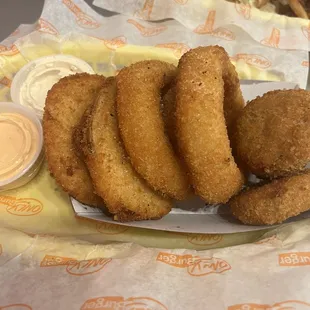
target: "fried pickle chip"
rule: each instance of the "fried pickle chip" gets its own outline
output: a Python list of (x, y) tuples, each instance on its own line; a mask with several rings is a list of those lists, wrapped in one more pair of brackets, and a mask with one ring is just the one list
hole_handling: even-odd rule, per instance
[(253, 225), (269, 225), (281, 223), (289, 218), (297, 215), (310, 209), (310, 171), (308, 170), (302, 174), (274, 180), (269, 183), (251, 188), (244, 191), (233, 197), (229, 203), (233, 215), (243, 223)]
[(286, 176), (302, 171), (310, 160), (310, 92), (305, 90), (300, 89), (298, 90), (281, 90), (271, 91), (249, 102), (237, 119), (234, 139), (237, 156), (243, 161), (249, 171), (261, 178), (269, 179)]

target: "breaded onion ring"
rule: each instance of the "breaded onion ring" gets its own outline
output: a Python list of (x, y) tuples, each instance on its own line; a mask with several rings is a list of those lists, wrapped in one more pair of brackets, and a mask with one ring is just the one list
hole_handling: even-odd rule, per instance
[(241, 113), (236, 122), (236, 128), (234, 140), (236, 144), (236, 154), (244, 163), (249, 171), (261, 178), (274, 178), (291, 175), (299, 171), (302, 171), (310, 160), (310, 96), (310, 92), (305, 90), (300, 89), (298, 90), (281, 90), (271, 91), (255, 99), (248, 103)]
[(166, 91), (162, 96), (162, 102), (161, 100), (162, 108), (162, 115), (164, 120), (165, 130), (168, 137), (175, 151), (177, 151), (177, 142), (175, 130), (175, 110), (176, 106), (175, 99), (176, 98), (175, 83), (171, 83)]
[(306, 173), (290, 177), (274, 180), (271, 183), (256, 187), (251, 188), (242, 192), (230, 200), (229, 205), (235, 217), (245, 224), (256, 225), (270, 225), (280, 223), (291, 217), (295, 216), (310, 209), (310, 174), (308, 170)]
[(94, 190), (86, 166), (75, 151), (72, 136), (74, 129), (80, 120), (84, 112), (96, 97), (98, 91), (105, 81), (105, 77), (97, 75), (91, 75), (84, 73), (63, 77), (60, 81), (56, 83), (48, 93), (44, 110), (43, 123), (45, 150), (46, 157), (49, 169), (51, 173), (63, 190), (76, 199), (85, 204), (93, 206), (100, 206), (104, 202), (92, 191)]
[(115, 101), (116, 97), (115, 78), (108, 78), (100, 92), (97, 99), (87, 112), (83, 118), (79, 128), (81, 138), (80, 147), (83, 151), (84, 157), (89, 170), (97, 194), (103, 198), (109, 211), (114, 215), (114, 219), (121, 222), (136, 220), (158, 219), (167, 214), (171, 208), (171, 201), (164, 198), (152, 190), (133, 168), (126, 154), (120, 138), (117, 120)]
[(244, 177), (234, 160), (230, 146), (226, 125), (231, 126), (244, 104), (237, 74), (224, 49), (218, 46), (210, 47), (199, 47), (184, 54), (179, 61), (176, 89), (176, 129), (179, 149), (188, 167), (193, 187), (196, 193), (208, 203), (224, 203), (241, 189), (244, 182)]
[(138, 62), (120, 71), (116, 78), (117, 84), (117, 110), (120, 132), (126, 149), (133, 165), (137, 172), (149, 183), (151, 187), (165, 195), (180, 200), (185, 198), (189, 191), (189, 185), (186, 173), (175, 154), (167, 136), (165, 132), (164, 124), (160, 109), (161, 89), (171, 81), (175, 74), (175, 68), (173, 65), (156, 60)]

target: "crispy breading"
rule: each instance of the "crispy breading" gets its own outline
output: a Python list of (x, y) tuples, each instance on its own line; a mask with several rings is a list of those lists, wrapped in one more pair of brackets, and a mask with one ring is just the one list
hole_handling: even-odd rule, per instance
[(227, 127), (230, 128), (243, 107), (244, 103), (237, 74), (224, 49), (217, 46), (196, 48), (184, 54), (179, 61), (176, 85), (176, 131), (179, 150), (189, 170), (192, 184), (196, 193), (208, 203), (225, 203), (240, 190), (244, 182), (244, 176), (236, 164), (232, 152)]
[(117, 84), (117, 111), (121, 136), (132, 163), (137, 172), (149, 183), (152, 188), (169, 197), (180, 200), (185, 198), (189, 192), (189, 184), (187, 175), (174, 151), (166, 134), (160, 107), (161, 95), (161, 89), (170, 82), (175, 75), (175, 68), (173, 65), (156, 60), (138, 62), (120, 71), (116, 78)]
[(287, 219), (310, 209), (310, 173), (308, 169), (305, 173), (293, 176), (274, 180), (267, 184), (251, 188), (244, 191), (233, 197), (229, 203), (232, 212), (235, 217), (245, 224), (256, 225), (269, 225), (281, 223)]
[(81, 202), (93, 206), (99, 206), (103, 204), (102, 199), (95, 195), (89, 174), (85, 164), (79, 157), (75, 151), (72, 136), (75, 126), (77, 125), (86, 109), (96, 97), (98, 90), (102, 87), (105, 77), (98, 75), (91, 75), (84, 73), (63, 77), (59, 82), (56, 83), (48, 93), (45, 106), (43, 121), (45, 152), (50, 172), (62, 189), (70, 195)]
[(175, 111), (176, 107), (175, 100), (176, 92), (175, 87), (175, 83), (172, 82), (169, 86), (165, 93), (162, 94), (161, 102), (162, 114), (164, 122), (165, 130), (166, 134), (168, 137), (173, 148), (174, 148), (175, 152), (177, 152), (177, 142), (175, 128)]
[(83, 150), (85, 161), (88, 167), (97, 194), (103, 198), (109, 211), (114, 215), (114, 220), (123, 221), (158, 219), (170, 212), (171, 206), (171, 201), (152, 190), (133, 168), (122, 144), (119, 132), (116, 110), (116, 87), (114, 78), (108, 78), (100, 92), (98, 98), (86, 113), (79, 127), (80, 131), (78, 135), (82, 135), (79, 147)]
[(262, 178), (273, 178), (290, 175), (303, 170), (310, 159), (310, 92), (305, 90), (278, 90), (269, 92), (249, 102), (237, 119), (235, 135), (236, 151), (238, 156), (252, 173)]

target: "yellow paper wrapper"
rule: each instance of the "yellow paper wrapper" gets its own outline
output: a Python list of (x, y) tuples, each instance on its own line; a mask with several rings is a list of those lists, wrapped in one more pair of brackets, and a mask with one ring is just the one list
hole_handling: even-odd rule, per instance
[[(143, 59), (160, 59), (177, 64), (179, 57), (191, 47), (212, 44), (220, 44), (228, 51), (241, 79), (248, 79), (297, 82), (301, 87), (305, 86), (308, 70), (307, 66), (297, 65), (293, 68), (292, 64), (300, 64), (307, 59), (307, 52), (298, 49), (289, 53), (285, 50), (274, 48), (259, 44), (250, 38), (243, 35), (238, 36), (236, 30), (233, 40), (226, 40), (220, 32), (201, 34), (195, 33), (185, 22), (181, 24), (171, 20), (154, 24), (140, 19), (134, 16), (117, 15), (109, 18), (104, 18), (89, 8), (83, 1), (77, 0), (50, 1), (46, 0), (41, 18), (35, 25), (22, 25), (0, 45), (0, 101), (10, 101), (10, 89), (11, 81), (17, 71), (28, 62), (39, 57), (52, 54), (71, 54), (86, 60), (98, 74), (113, 75), (124, 66)], [(255, 241), (263, 232), (256, 232), (222, 235), (205, 235), (175, 233), (123, 227), (79, 219), (75, 217), (67, 195), (62, 192), (50, 176), (45, 163), (38, 176), (29, 184), (19, 189), (1, 193), (0, 198), (0, 225), (32, 234), (46, 234), (58, 236), (71, 236), (97, 243), (120, 242), (132, 242), (151, 247), (172, 248), (204, 249), (222, 247)], [(140, 1), (137, 5), (141, 9), (147, 7), (147, 2)], [(202, 12), (198, 14), (196, 24), (202, 17)], [(189, 14), (186, 20), (190, 21), (193, 15)], [(128, 2), (127, 9), (134, 2)], [(211, 2), (201, 2), (204, 6)], [(116, 1), (109, 5), (120, 3)]]

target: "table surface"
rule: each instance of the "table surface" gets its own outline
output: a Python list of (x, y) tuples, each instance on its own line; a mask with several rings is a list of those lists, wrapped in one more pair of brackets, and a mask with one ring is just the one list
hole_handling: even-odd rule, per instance
[[(44, 0), (0, 0), (0, 42), (6, 38), (10, 34), (21, 24), (32, 24), (40, 17), (44, 3)], [(95, 11), (104, 16), (109, 16), (114, 14), (99, 8), (92, 5), (93, 0), (85, 0)]]

